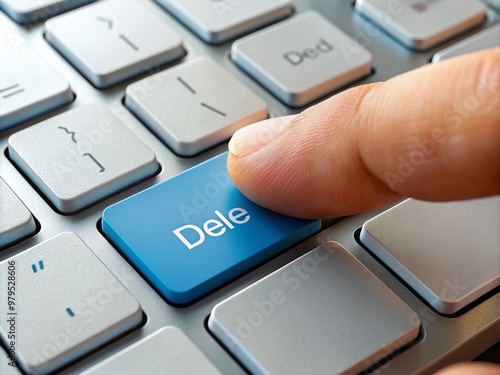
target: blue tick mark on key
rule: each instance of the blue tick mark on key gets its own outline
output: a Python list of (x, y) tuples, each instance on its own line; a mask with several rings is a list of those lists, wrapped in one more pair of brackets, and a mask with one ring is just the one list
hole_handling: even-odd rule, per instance
[[(44, 266), (43, 261), (39, 261), (38, 264), (38, 265), (41, 271), (42, 270), (44, 269)], [(34, 273), (37, 273), (37, 268), (36, 264), (32, 264), (32, 269)]]
[(71, 308), (66, 308), (66, 312), (71, 316), (69, 317), (74, 317), (75, 315)]
[(232, 182), (226, 168), (227, 152), (172, 178), (107, 208), (103, 213), (102, 226), (104, 233), (139, 270), (164, 298), (175, 304), (187, 304), (192, 302), (314, 233), (320, 229), (320, 221), (296, 219), (278, 214), (261, 207), (247, 199)]

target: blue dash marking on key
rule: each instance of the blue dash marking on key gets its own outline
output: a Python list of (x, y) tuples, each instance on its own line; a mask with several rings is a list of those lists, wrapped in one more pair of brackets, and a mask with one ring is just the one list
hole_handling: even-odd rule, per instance
[(37, 273), (37, 269), (35, 264), (32, 264), (32, 269), (34, 273)]
[(75, 315), (71, 308), (66, 308), (66, 312), (72, 317), (76, 316)]
[(44, 266), (43, 261), (39, 261), (39, 265), (41, 270), (45, 269), (44, 268)]

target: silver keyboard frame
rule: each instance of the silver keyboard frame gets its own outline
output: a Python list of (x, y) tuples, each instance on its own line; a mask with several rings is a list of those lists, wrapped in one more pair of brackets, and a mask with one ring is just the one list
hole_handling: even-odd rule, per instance
[[(143, 326), (107, 345), (62, 370), (60, 374), (74, 374), (86, 369), (164, 326), (171, 325), (179, 327), (224, 374), (242, 374), (247, 373), (206, 329), (206, 321), (214, 305), (328, 240), (338, 241), (380, 279), (420, 316), (423, 326), (419, 341), (375, 371), (376, 374), (428, 374), (452, 362), (471, 359), (498, 342), (500, 335), (500, 296), (498, 292), (461, 315), (451, 318), (438, 315), (370, 254), (357, 243), (353, 233), (378, 212), (357, 215), (341, 220), (327, 220), (323, 222), (323, 231), (244, 275), (190, 306), (182, 308), (173, 307), (159, 296), (97, 229), (102, 211), (108, 206), (144, 189), (167, 179), (227, 149), (226, 142), (193, 158), (177, 157), (122, 105), (125, 86), (147, 75), (140, 76), (107, 90), (97, 90), (70, 65), (43, 37), (43, 24), (18, 28), (19, 32), (35, 50), (69, 82), (77, 97), (73, 103), (0, 133), (0, 175), (31, 211), (41, 225), (36, 235), (0, 251), (0, 262), (65, 231), (71, 231), (77, 234), (139, 301), (145, 313), (146, 320)], [(7, 139), (11, 134), (60, 113), (96, 101), (104, 102), (111, 111), (154, 151), (161, 166), (159, 174), (74, 215), (66, 216), (56, 213), (7, 158)], [(490, 10), (485, 24), (423, 53), (408, 50), (382, 31), (374, 38), (369, 38), (366, 47), (373, 55), (374, 74), (354, 84), (381, 81), (428, 63), (435, 53), (495, 23), (500, 23), (500, 15)], [(210, 56), (268, 103), (270, 117), (300, 112), (285, 106), (237, 67), (229, 58), (230, 42), (215, 46), (206, 44), (152, 0), (140, 0), (155, 11), (182, 36), (187, 53), (185, 60), (201, 55)], [(354, 13), (351, 0), (294, 0), (296, 13), (314, 8), (351, 36), (358, 35), (369, 27), (374, 28), (367, 20)], [(13, 22), (0, 12), (0, 29), (3, 22)], [(154, 71), (163, 70), (180, 63), (177, 61)]]

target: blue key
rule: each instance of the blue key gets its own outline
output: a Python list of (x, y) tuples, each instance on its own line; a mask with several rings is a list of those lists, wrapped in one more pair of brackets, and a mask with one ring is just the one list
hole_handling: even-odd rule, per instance
[(219, 287), (225, 283), (307, 237), (320, 229), (320, 220), (304, 220), (287, 217), (258, 206), (246, 198), (231, 181), (226, 166), (227, 153), (224, 153), (161, 183), (107, 208), (102, 216), (102, 229), (108, 237), (164, 298), (174, 304), (183, 305), (194, 301)]

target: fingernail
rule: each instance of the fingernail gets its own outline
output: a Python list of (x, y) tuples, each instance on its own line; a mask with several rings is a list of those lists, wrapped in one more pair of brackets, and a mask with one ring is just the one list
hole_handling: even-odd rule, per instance
[(295, 116), (291, 115), (282, 117), (271, 118), (245, 127), (235, 132), (228, 145), (229, 150), (234, 156), (241, 157), (248, 155), (261, 149), (265, 146), (269, 144), (280, 135)]

